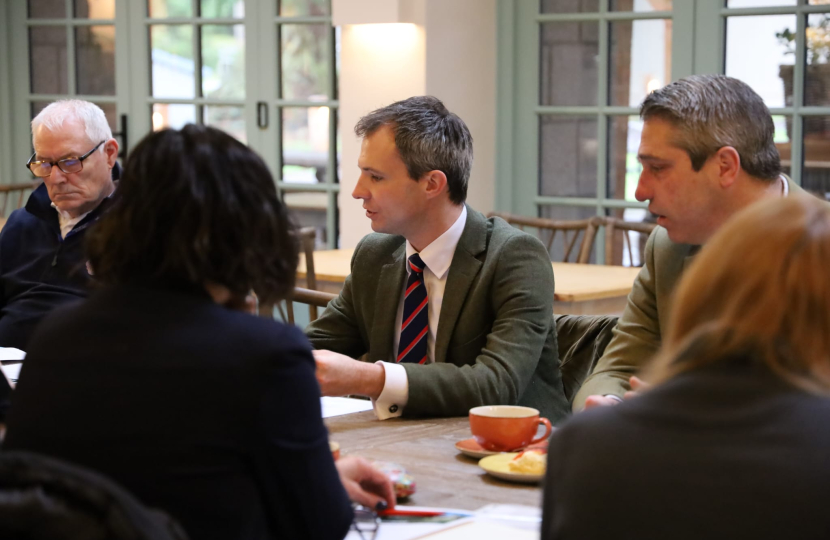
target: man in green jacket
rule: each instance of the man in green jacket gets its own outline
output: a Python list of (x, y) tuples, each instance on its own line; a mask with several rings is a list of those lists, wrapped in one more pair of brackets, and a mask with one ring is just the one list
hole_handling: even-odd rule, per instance
[(574, 399), (574, 409), (618, 403), (629, 389), (642, 383), (635, 377), (658, 350), (671, 308), (671, 296), (684, 270), (700, 247), (735, 213), (760, 199), (804, 192), (781, 172), (779, 155), (774, 143), (774, 127), (770, 113), (760, 97), (746, 83), (721, 75), (707, 75), (684, 78), (650, 94), (643, 102), (640, 112), (644, 124), (638, 156), (643, 168), (635, 195), (639, 201), (649, 201), (649, 211), (658, 216), (658, 225), (646, 244), (644, 265), (635, 282), (626, 307), (614, 330), (614, 335), (592, 373)]
[[(562, 419), (571, 409), (563, 393), (559, 368), (555, 326), (552, 315), (554, 284), (550, 259), (542, 243), (499, 219), (489, 219), (464, 204), (472, 162), (472, 138), (465, 123), (434, 97), (414, 97), (374, 111), (360, 120), (354, 131), (363, 139), (358, 163), (361, 173), (352, 197), (361, 200), (375, 232), (363, 238), (354, 251), (349, 275), (339, 296), (305, 332), (316, 349), (317, 376), (323, 395), (359, 394), (372, 398), (379, 419), (403, 415), (453, 416), (466, 415), (471, 407), (489, 404), (517, 404), (535, 407), (553, 422)], [(367, 353), (367, 363), (355, 360)]]

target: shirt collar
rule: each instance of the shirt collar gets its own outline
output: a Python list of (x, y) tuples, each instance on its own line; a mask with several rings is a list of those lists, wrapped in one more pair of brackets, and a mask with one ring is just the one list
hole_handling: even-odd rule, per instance
[[(423, 262), (438, 279), (443, 279), (448, 271), (454, 255), (455, 250), (465, 227), (467, 214), (466, 205), (463, 205), (461, 213), (453, 225), (440, 236), (422, 250), (419, 254)], [(407, 239), (406, 246), (406, 251), (407, 259), (417, 252)], [(408, 263), (406, 266), (408, 272), (410, 271)]]

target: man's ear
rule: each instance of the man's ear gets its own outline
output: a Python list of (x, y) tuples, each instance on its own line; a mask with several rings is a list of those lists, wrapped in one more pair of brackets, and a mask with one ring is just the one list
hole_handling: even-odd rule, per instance
[(729, 187), (735, 182), (741, 170), (741, 162), (740, 157), (736, 149), (730, 146), (724, 146), (718, 150), (713, 157), (717, 170), (719, 181), (722, 187)]
[(447, 177), (441, 170), (433, 170), (426, 173), (422, 176), (421, 181), (425, 183), (424, 187), (427, 198), (433, 198), (438, 196), (447, 191)]
[(112, 138), (104, 143), (104, 152), (106, 156), (107, 162), (110, 167), (113, 167), (115, 163), (118, 156), (119, 145), (116, 139)]

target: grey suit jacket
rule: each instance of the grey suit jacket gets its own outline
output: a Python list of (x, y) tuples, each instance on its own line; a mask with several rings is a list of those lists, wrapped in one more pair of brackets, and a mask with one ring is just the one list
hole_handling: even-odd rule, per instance
[[(409, 400), (404, 409), (404, 415), (465, 416), (471, 407), (488, 404), (517, 404), (535, 407), (554, 423), (565, 417), (570, 407), (564, 395), (560, 373), (553, 310), (554, 279), (548, 253), (538, 239), (514, 228), (499, 218), (488, 218), (468, 207), (466, 224), (449, 269), (436, 338), (434, 363), (425, 365), (405, 364), (409, 386)], [(369, 361), (391, 360), (398, 304), (405, 277), (405, 239), (401, 236), (370, 234), (361, 240), (354, 252), (349, 275), (339, 296), (331, 302), (322, 316), (307, 328), (306, 333), (314, 348), (327, 349), (356, 358), (368, 353)]]
[[(644, 265), (635, 281), (624, 311), (613, 331), (614, 335), (591, 375), (585, 382), (574, 399), (573, 406), (575, 411), (582, 410), (587, 397), (594, 394), (605, 395), (610, 394), (621, 396), (629, 389), (628, 380), (642, 369), (660, 348), (663, 329), (667, 328), (671, 307), (672, 294), (699, 247), (672, 242), (663, 227), (657, 227), (649, 238), (645, 248)], [(807, 194), (787, 176), (790, 195)]]

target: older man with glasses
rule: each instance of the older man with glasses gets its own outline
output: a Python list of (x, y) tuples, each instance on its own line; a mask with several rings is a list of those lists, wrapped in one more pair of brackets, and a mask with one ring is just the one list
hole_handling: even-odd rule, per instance
[[(118, 146), (102, 110), (94, 104), (78, 100), (62, 100), (48, 105), (32, 121), (33, 144), (35, 152), (26, 165), (34, 176), (43, 180), (43, 184), (34, 190), (24, 207), (13, 212), (0, 234), (0, 346), (26, 349), (30, 335), (38, 322), (55, 307), (86, 296), (91, 271), (87, 266), (83, 248), (85, 231), (103, 212), (115, 187), (113, 178), (118, 176), (119, 167), (116, 161)], [(4, 409), (0, 402), (0, 417)]]

